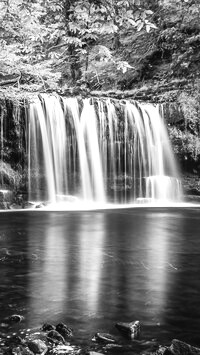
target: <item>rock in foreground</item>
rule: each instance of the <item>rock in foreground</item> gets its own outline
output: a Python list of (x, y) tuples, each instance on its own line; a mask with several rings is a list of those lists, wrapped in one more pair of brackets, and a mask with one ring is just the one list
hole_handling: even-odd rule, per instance
[(132, 340), (136, 340), (140, 338), (141, 329), (139, 321), (136, 321), (128, 323), (120, 322), (115, 325), (116, 327), (123, 335)]

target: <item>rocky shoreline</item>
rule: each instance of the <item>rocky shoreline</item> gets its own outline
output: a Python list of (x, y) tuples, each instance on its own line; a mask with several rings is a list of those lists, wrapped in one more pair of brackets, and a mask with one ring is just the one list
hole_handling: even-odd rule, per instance
[[(147, 340), (143, 339), (141, 325), (139, 321), (134, 321), (130, 323), (124, 323), (120, 322), (115, 324), (115, 327), (119, 330), (119, 335), (113, 335), (109, 333), (105, 333), (97, 332), (92, 339), (88, 340), (88, 345), (77, 345), (73, 329), (69, 326), (63, 323), (55, 325), (47, 323), (43, 324), (41, 328), (30, 330), (29, 328), (25, 331), (17, 333), (13, 333), (10, 335), (0, 332), (0, 355), (35, 355), (40, 354), (45, 355), (78, 355), (76, 354), (85, 355), (122, 354), (131, 355), (200, 355), (200, 348), (195, 347), (177, 339), (173, 339), (169, 345), (160, 345), (156, 339)], [(23, 316), (13, 314), (0, 324), (0, 327), (6, 329), (13, 324), (23, 322)]]

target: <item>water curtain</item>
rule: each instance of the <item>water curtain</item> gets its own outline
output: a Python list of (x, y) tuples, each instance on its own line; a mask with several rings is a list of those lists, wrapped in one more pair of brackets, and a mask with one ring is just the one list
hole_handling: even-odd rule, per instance
[(52, 203), (63, 201), (77, 201), (107, 203), (131, 203), (149, 201), (176, 201), (181, 199), (181, 188), (175, 161), (164, 122), (159, 109), (159, 105), (137, 103), (137, 102), (90, 98), (91, 99), (62, 98), (57, 95), (42, 94), (35, 101), (30, 104), (29, 113), (28, 153), (29, 159), (29, 198), (33, 201), (45, 200)]

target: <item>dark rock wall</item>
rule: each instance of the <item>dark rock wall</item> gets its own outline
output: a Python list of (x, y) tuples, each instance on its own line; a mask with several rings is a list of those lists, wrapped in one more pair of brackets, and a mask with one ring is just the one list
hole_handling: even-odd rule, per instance
[(12, 100), (4, 98), (1, 98), (0, 103), (0, 171), (0, 187), (4, 189), (8, 188), (17, 189), (25, 183), (24, 179), (24, 175), (26, 171), (27, 163), (26, 137), (27, 133), (26, 106), (26, 102), (21, 102), (17, 100)]

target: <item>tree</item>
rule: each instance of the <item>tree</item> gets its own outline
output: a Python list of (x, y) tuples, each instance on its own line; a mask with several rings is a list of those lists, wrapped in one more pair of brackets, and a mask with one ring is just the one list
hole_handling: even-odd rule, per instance
[(82, 82), (86, 80), (86, 76), (90, 62), (94, 60), (112, 64), (124, 73), (131, 67), (129, 63), (116, 55), (121, 45), (121, 38), (127, 30), (139, 31), (144, 29), (148, 32), (157, 27), (149, 21), (153, 13), (147, 6), (145, 0), (122, 0), (118, 1), (110, 0), (32, 0), (2, 0), (0, 7), (1, 19), (1, 28), (0, 45), (1, 49), (0, 60), (6, 62), (6, 57), (19, 68), (30, 65), (34, 67), (35, 64), (48, 62), (55, 67), (60, 68), (62, 71), (72, 83)]
[[(139, 31), (144, 28), (148, 32), (152, 29), (157, 27), (148, 20), (154, 13), (145, 7), (145, 1), (141, 0), (123, 0), (119, 1), (107, 0), (86, 0), (82, 1), (78, 0), (69, 1), (63, 0), (64, 1), (48, 0), (46, 4), (47, 17), (46, 18), (47, 23), (50, 23), (50, 28), (54, 30), (49, 32), (49, 38), (48, 43), (50, 43), (48, 50), (49, 55), (56, 58), (62, 62), (70, 62), (71, 72), (71, 76), (74, 81), (80, 78), (82, 74), (80, 69), (82, 68), (84, 62), (85, 71), (87, 71), (89, 62), (89, 55), (92, 49), (96, 48), (96, 55), (100, 60), (111, 61), (124, 72), (130, 67), (126, 61), (120, 60), (116, 60), (113, 55), (120, 45), (120, 37), (125, 30), (130, 29)], [(111, 42), (110, 46), (105, 45), (106, 42)]]

